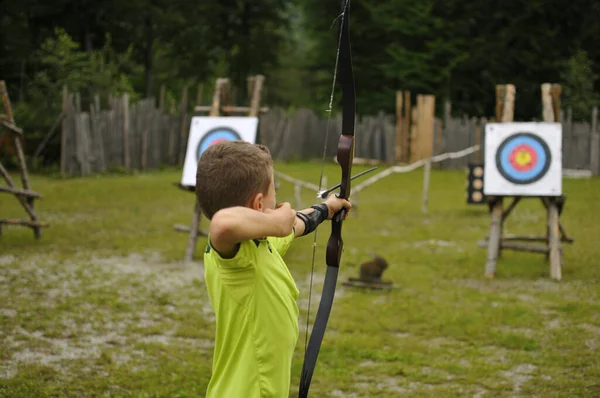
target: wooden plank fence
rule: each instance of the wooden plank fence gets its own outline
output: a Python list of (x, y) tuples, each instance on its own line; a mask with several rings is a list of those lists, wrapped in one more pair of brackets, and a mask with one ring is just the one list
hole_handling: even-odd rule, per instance
[(122, 170), (126, 171), (154, 169), (163, 165), (174, 165), (182, 163), (185, 151), (187, 135), (181, 136), (181, 124), (185, 122), (184, 131), (189, 130), (189, 119), (177, 114), (164, 113), (155, 107), (155, 98), (144, 99), (134, 104), (130, 104), (128, 95), (108, 99), (109, 109), (101, 110), (97, 99), (88, 112), (82, 112), (77, 95), (67, 93), (64, 105), (65, 116), (62, 127), (61, 173), (68, 176), (84, 176), (109, 171)]
[[(68, 176), (82, 176), (114, 170), (148, 170), (167, 165), (181, 165), (184, 159), (192, 112), (188, 111), (185, 95), (176, 112), (174, 103), (168, 113), (156, 106), (154, 98), (147, 98), (131, 104), (127, 95), (108, 99), (108, 109), (101, 109), (98, 97), (86, 112), (82, 111), (78, 95), (65, 92), (63, 111), (66, 115), (62, 123), (62, 140), (61, 171)], [(341, 117), (337, 115), (325, 121), (308, 109), (299, 109), (291, 113), (279, 108), (273, 108), (260, 116), (259, 128), (257, 141), (268, 146), (274, 158), (281, 161), (319, 159), (323, 156), (325, 140), (328, 136), (325, 157), (332, 160), (337, 151), (337, 141), (341, 131)], [(439, 164), (440, 168), (458, 169), (465, 168), (469, 162), (481, 162), (484, 158), (484, 130), (488, 119), (464, 116), (453, 118), (447, 105), (443, 118), (434, 120), (433, 144), (432, 155), (459, 151), (477, 144), (483, 149), (464, 158), (444, 160)], [(571, 111), (560, 113), (563, 126), (563, 167), (567, 169), (591, 170), (595, 175), (600, 175), (600, 136), (596, 129), (597, 109), (591, 122), (572, 122)], [(396, 164), (396, 135), (395, 116), (381, 112), (376, 115), (357, 117), (355, 157), (377, 160), (389, 164)], [(420, 160), (414, 157), (410, 162)]]
[[(275, 160), (308, 159), (321, 158), (325, 149), (325, 156), (330, 159), (336, 155), (338, 139), (341, 133), (341, 117), (339, 116), (326, 120), (319, 119), (315, 113), (307, 109), (300, 109), (293, 113), (289, 113), (279, 109), (275, 108), (260, 117), (258, 141), (268, 146)], [(383, 162), (393, 163), (395, 158), (395, 132), (394, 117), (381, 112), (376, 116), (367, 116), (357, 119), (355, 129), (355, 156), (379, 160)]]

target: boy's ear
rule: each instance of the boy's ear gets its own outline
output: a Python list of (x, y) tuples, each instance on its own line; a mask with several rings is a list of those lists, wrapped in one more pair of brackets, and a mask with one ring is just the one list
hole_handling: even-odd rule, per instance
[(261, 193), (257, 193), (252, 199), (250, 203), (250, 207), (253, 209), (261, 211), (263, 208), (263, 199), (264, 195)]

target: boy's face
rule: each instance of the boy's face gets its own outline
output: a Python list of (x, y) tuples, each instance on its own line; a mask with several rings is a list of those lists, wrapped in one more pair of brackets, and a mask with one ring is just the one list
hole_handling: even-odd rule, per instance
[(274, 174), (275, 173), (271, 172), (271, 181), (268, 190), (267, 194), (263, 197), (263, 212), (264, 210), (265, 209), (275, 209), (276, 205), (276, 194), (274, 180)]

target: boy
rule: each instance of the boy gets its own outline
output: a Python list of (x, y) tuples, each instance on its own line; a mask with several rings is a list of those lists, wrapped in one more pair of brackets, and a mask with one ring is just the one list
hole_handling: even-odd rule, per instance
[(205, 279), (210, 299), (216, 318), (216, 335), (211, 379), (207, 391), (207, 398), (220, 398), (289, 397), (292, 357), (298, 338), (298, 291), (292, 276), (282, 258), (293, 239), (311, 232), (325, 219), (329, 220), (342, 208), (351, 209), (349, 201), (331, 196), (323, 203), (297, 213), (287, 202), (276, 207), (273, 162), (267, 147), (242, 141), (226, 141), (212, 145), (202, 155), (198, 163), (196, 194), (203, 213), (210, 220), (209, 241), (204, 255)]

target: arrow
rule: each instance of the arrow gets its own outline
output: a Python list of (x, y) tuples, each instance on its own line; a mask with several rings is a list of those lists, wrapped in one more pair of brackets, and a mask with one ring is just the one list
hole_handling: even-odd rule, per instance
[[(317, 195), (317, 198), (325, 199), (329, 193), (330, 193), (341, 186), (341, 184), (338, 184), (333, 187), (329, 189), (325, 190), (319, 191)], [(351, 180), (354, 180), (356, 178), (366, 174), (378, 168), (377, 166), (376, 166), (369, 169), (359, 173), (351, 177)]]

